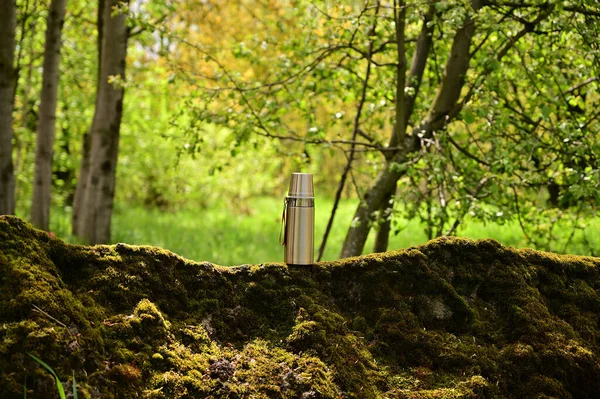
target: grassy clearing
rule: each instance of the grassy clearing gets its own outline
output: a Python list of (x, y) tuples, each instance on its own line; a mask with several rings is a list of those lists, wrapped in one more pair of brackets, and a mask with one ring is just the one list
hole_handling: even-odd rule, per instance
[[(113, 216), (113, 242), (122, 242), (132, 244), (161, 246), (187, 258), (200, 261), (205, 260), (224, 265), (281, 261), (283, 257), (282, 248), (278, 246), (282, 200), (273, 198), (260, 198), (250, 201), (251, 214), (232, 212), (224, 203), (208, 209), (187, 209), (176, 212), (166, 212), (156, 209), (118, 205)], [(502, 225), (470, 221), (458, 232), (460, 236), (472, 238), (493, 238), (505, 245), (517, 247), (528, 247), (528, 243), (516, 222)], [(356, 206), (356, 201), (345, 201), (340, 204), (323, 260), (332, 260), (337, 258)], [(401, 221), (402, 231), (390, 238), (390, 250), (426, 243), (427, 238), (421, 225), (416, 221)], [(70, 242), (77, 242), (70, 234), (70, 214), (68, 210), (53, 210), (51, 230), (58, 236)], [(333, 201), (318, 199), (316, 204), (315, 253), (318, 248), (327, 223)], [(552, 251), (589, 255), (590, 251), (579, 232), (565, 249), (561, 242)], [(586, 231), (596, 253), (600, 245), (600, 221), (590, 219)], [(558, 229), (562, 243), (569, 236), (570, 230)], [(365, 253), (370, 252), (373, 245), (373, 233), (365, 247)]]

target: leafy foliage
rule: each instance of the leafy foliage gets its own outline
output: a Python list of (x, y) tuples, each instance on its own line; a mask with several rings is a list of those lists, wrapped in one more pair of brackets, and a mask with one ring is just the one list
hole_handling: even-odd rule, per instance
[[(362, 151), (354, 165), (359, 196), (367, 192), (368, 181), (384, 167), (390, 153), (387, 142), (396, 121), (398, 49), (394, 16), (394, 3), (405, 10), (405, 58), (415, 62), (419, 32), (429, 27), (433, 41), (421, 83), (407, 81), (404, 94), (415, 98), (414, 109), (406, 109), (409, 139), (418, 142), (411, 156), (392, 166), (403, 172), (398, 191), (409, 200), (407, 216), (426, 220), (428, 237), (456, 233), (467, 216), (494, 222), (517, 220), (532, 244), (545, 249), (557, 238), (550, 227), (557, 220), (570, 219), (573, 231), (584, 228), (580, 216), (592, 214), (598, 207), (598, 140), (592, 139), (598, 132), (598, 49), (593, 38), (598, 27), (597, 6), (593, 1), (570, 6), (557, 1), (546, 5), (491, 2), (474, 7), (468, 2), (367, 2), (351, 6), (341, 2), (297, 2), (292, 10), (268, 3), (256, 8), (253, 16), (243, 15), (242, 29), (229, 31), (233, 42), (221, 41), (218, 47), (193, 44), (173, 34), (178, 51), (170, 55), (173, 64), (186, 71), (186, 79), (201, 83), (200, 100), (189, 104), (195, 109), (193, 120), (210, 121), (230, 129), (241, 144), (255, 135), (268, 137), (304, 150), (337, 148), (347, 156), (358, 146)], [(441, 128), (422, 134), (414, 129), (427, 119), (442, 84), (453, 41), (470, 18), (476, 26), (473, 36), (469, 64), (461, 96)], [(184, 26), (204, 26), (199, 32), (204, 35), (227, 24), (229, 13), (217, 7), (206, 11), (204, 24), (195, 13), (183, 17)], [(187, 53), (199, 55), (193, 65)], [(247, 28), (261, 25), (258, 33)], [(242, 2), (239, 7), (246, 7), (253, 2)]]
[[(116, 194), (118, 202), (177, 210), (190, 205), (204, 208), (220, 201), (238, 205), (257, 195), (281, 195), (289, 171), (313, 172), (319, 195), (366, 198), (374, 179), (384, 170), (396, 170), (399, 175), (397, 198), (370, 213), (366, 224), (378, 228), (391, 219), (397, 232), (406, 217), (424, 222), (426, 237), (462, 233), (468, 220), (476, 219), (485, 223), (519, 223), (530, 244), (543, 249), (557, 249), (557, 220), (577, 234), (588, 229), (584, 221), (598, 210), (599, 90), (598, 4), (594, 1), (561, 2), (467, 1), (305, 1), (190, 1), (150, 0), (114, 12), (128, 12), (131, 43), (126, 77), (113, 77), (113, 83), (127, 86)], [(72, 202), (83, 138), (91, 123), (97, 74), (95, 4), (77, 1), (68, 6), (65, 26), (54, 173), (55, 205), (69, 207)], [(19, 0), (15, 146), (19, 209), (27, 209), (31, 193), (37, 105), (46, 2)], [(420, 132), (444, 84), (445, 71), (456, 36), (470, 20), (474, 25), (464, 81), (456, 102), (439, 128)], [(411, 73), (422, 36), (431, 40), (421, 78)], [(394, 139), (400, 108), (405, 110), (405, 142)], [(335, 190), (347, 165), (351, 166), (347, 185)], [(568, 247), (569, 235), (558, 246)], [(392, 159), (395, 154), (407, 152), (401, 159)]]

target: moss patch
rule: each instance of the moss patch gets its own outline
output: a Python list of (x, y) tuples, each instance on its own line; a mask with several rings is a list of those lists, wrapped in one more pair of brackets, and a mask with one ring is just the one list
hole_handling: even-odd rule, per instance
[(2, 216), (0, 224), (0, 398), (21, 398), (25, 379), (31, 398), (55, 397), (54, 381), (25, 353), (30, 352), (47, 362), (66, 380), (74, 369), (81, 391), (93, 398), (442, 398), (600, 398), (600, 295), (600, 259), (507, 248), (493, 241), (441, 238), (419, 247), (303, 267), (288, 267), (283, 264), (245, 265), (227, 268), (204, 262), (191, 262), (162, 249), (118, 244), (114, 246), (72, 246), (33, 228), (17, 218)]

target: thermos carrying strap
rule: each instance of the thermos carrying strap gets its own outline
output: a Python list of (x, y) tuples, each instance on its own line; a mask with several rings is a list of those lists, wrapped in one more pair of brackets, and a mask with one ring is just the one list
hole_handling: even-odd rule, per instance
[(314, 207), (314, 198), (310, 197), (306, 197), (286, 196), (284, 200), (283, 210), (282, 214), (280, 231), (279, 242), (279, 246), (284, 246), (286, 242), (286, 234), (287, 210), (288, 206), (301, 207)]
[(288, 198), (287, 196), (284, 200), (281, 222), (279, 241), (279, 246), (283, 246), (285, 245), (286, 237), (286, 226), (287, 210)]

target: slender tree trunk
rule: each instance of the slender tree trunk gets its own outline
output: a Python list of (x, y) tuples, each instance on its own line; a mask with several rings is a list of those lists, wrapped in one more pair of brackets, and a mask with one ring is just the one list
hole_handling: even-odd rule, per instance
[(396, 155), (384, 168), (368, 191), (363, 200), (359, 205), (354, 215), (351, 227), (350, 227), (346, 236), (341, 254), (341, 258), (360, 255), (362, 251), (371, 227), (373, 213), (379, 209), (392, 190), (398, 179), (405, 173), (395, 168), (391, 168), (391, 162), (404, 163), (406, 158), (406, 154), (402, 152)]
[[(403, 20), (405, 16), (399, 13), (396, 14), (396, 40), (398, 44), (398, 60), (396, 94), (396, 121), (403, 121), (403, 125), (396, 125), (392, 133), (389, 146), (394, 147), (400, 144), (405, 144), (406, 129), (413, 111), (432, 43), (432, 37), (435, 25), (431, 23), (435, 14), (435, 0), (430, 0), (428, 10), (423, 19), (422, 28), (417, 40), (416, 49), (411, 63), (409, 76), (408, 80), (404, 79), (406, 69), (400, 67), (406, 64), (404, 46)], [(391, 216), (381, 225), (377, 233), (374, 246), (374, 252), (382, 252), (387, 251), (391, 226)], [(389, 206), (390, 200), (395, 196), (397, 184), (395, 184), (392, 192), (388, 193), (379, 212), (386, 217), (391, 210)], [(400, 100), (404, 102), (404, 107), (400, 107)], [(411, 88), (406, 93), (404, 87)]]
[[(36, 27), (35, 18), (31, 18), (35, 11), (38, 3), (34, 0), (30, 10), (29, 1), (27, 1), (22, 11), (20, 31), (21, 33), (17, 45), (18, 50), (15, 55), (15, 62), (17, 71), (15, 80), (15, 84), (18, 85), (22, 66), (25, 36), (35, 37), (36, 31)], [(29, 43), (28, 52), (30, 54), (29, 61), (26, 67), (26, 72), (21, 105), (20, 124), (23, 130), (29, 130), (29, 117), (32, 110), (30, 103), (30, 95), (32, 87), (33, 65), (33, 58), (35, 41), (30, 39)], [(24, 143), (22, 138), (14, 130), (13, 146), (14, 145), (14, 169), (16, 176), (21, 171), (24, 148)], [(17, 192), (15, 202), (19, 201)], [(28, 26), (27, 23), (30, 18), (32, 20)]]
[(393, 190), (387, 194), (380, 209), (383, 221), (380, 225), (376, 235), (373, 250), (373, 252), (383, 252), (387, 251), (389, 242), (389, 235), (391, 230), (393, 206), (397, 184), (394, 184)]
[(395, 107), (395, 123), (389, 145), (390, 147), (394, 147), (399, 143), (405, 143), (406, 125), (406, 108), (405, 99), (406, 77), (405, 37), (406, 6), (403, 0), (394, 0), (395, 37), (397, 44), (396, 84)]
[[(72, 233), (77, 236), (82, 236), (81, 225), (83, 224), (81, 215), (82, 213), (84, 197), (87, 190), (87, 184), (89, 176), (90, 164), (90, 157), (91, 135), (85, 132), (83, 139), (82, 151), (80, 168), (73, 203), (72, 228)], [(99, 0), (97, 10), (97, 63), (98, 67), (97, 78), (96, 105), (98, 102), (99, 89), (101, 80), (102, 46), (104, 25), (104, 6), (105, 0)]]
[(52, 0), (47, 21), (40, 108), (36, 150), (35, 169), (31, 215), (31, 221), (34, 226), (47, 231), (49, 227), (52, 177), (52, 170), (53, 148), (55, 137), (57, 98), (59, 79), (59, 70), (62, 28), (64, 23), (66, 0)]
[(100, 79), (98, 89), (96, 107), (90, 137), (90, 161), (86, 187), (81, 205), (78, 232), (89, 244), (105, 243), (110, 241), (110, 228), (113, 205), (120, 128), (124, 91), (123, 87), (109, 83), (109, 76), (119, 76), (124, 80), (127, 50), (128, 30), (126, 23), (126, 15), (120, 14), (112, 15), (113, 7), (118, 4), (119, 0), (106, 0), (104, 10), (103, 38), (101, 52)]
[[(329, 234), (331, 230), (347, 177), (351, 172), (352, 165), (355, 155), (355, 145), (352, 144), (349, 156), (348, 155), (347, 163), (341, 176), (337, 191), (336, 192), (334, 203), (318, 253), (317, 261), (321, 260), (324, 253)], [(353, 127), (352, 141), (354, 142), (360, 129), (362, 110), (364, 106), (371, 72), (372, 65), (368, 63), (366, 68), (364, 82), (360, 100), (358, 104)], [(377, 19), (379, 12), (380, 4), (379, 0), (376, 3), (374, 15), (375, 17), (371, 29), (371, 34), (375, 35), (377, 24)], [(371, 58), (374, 42), (370, 39), (368, 47), (368, 58)]]
[[(406, 127), (408, 120), (406, 95), (405, 91), (406, 85), (406, 67), (405, 44), (405, 32), (406, 6), (404, 0), (394, 0), (394, 8), (395, 36), (397, 44), (396, 85), (395, 106), (395, 124), (388, 147), (395, 147), (400, 143), (405, 143)], [(383, 221), (380, 225), (377, 231), (374, 247), (374, 252), (383, 252), (387, 250), (389, 239), (389, 234), (391, 227), (391, 221), (392, 213), (391, 202), (395, 195), (397, 184), (395, 181), (391, 190), (386, 194), (379, 210)]]
[(14, 168), (12, 156), (13, 122), (14, 92), (16, 74), (14, 68), (15, 37), (16, 21), (16, 0), (3, 1), (2, 11), (0, 13), (0, 214), (15, 214), (15, 183)]
[(80, 168), (73, 202), (72, 231), (73, 235), (81, 236), (81, 215), (83, 207), (83, 201), (87, 186), (87, 182), (89, 174), (90, 154), (90, 134), (86, 132), (83, 138), (83, 142)]
[[(23, 88), (21, 122), (21, 127), (25, 130), (32, 130), (29, 119), (33, 111), (33, 106), (30, 97), (32, 89), (32, 83), (34, 64), (33, 56), (31, 57), (26, 67), (25, 83)], [(23, 140), (15, 133), (15, 143), (16, 151), (14, 167), (17, 174), (21, 171), (24, 148)], [(36, 24), (32, 23), (29, 28), (31, 37), (35, 37), (36, 29)], [(32, 39), (29, 46), (29, 53), (34, 55), (34, 41)]]
[[(472, 18), (467, 17), (462, 27), (457, 30), (453, 42), (445, 69), (444, 77), (429, 112), (420, 125), (413, 129), (414, 134), (398, 144), (403, 148), (387, 161), (383, 170), (376, 179), (356, 211), (351, 225), (346, 236), (341, 254), (341, 258), (360, 255), (362, 251), (372, 225), (372, 220), (374, 212), (380, 209), (399, 178), (405, 173), (403, 169), (396, 168), (397, 164), (406, 164), (409, 159), (408, 155), (420, 148), (421, 138), (429, 138), (434, 131), (444, 128), (448, 117), (459, 99), (469, 65), (470, 57), (469, 50), (476, 24)], [(473, 9), (477, 10), (482, 6), (478, 0), (472, 0)], [(420, 57), (418, 47), (414, 57)]]

